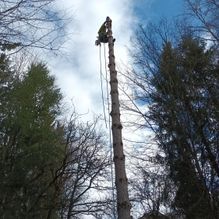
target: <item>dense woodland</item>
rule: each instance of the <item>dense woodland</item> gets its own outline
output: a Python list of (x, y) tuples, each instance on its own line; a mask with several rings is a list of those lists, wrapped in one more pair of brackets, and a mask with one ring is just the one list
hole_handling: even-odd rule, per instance
[[(131, 47), (132, 69), (128, 68), (122, 74), (134, 94), (129, 96), (129, 102), (124, 102), (124, 110), (137, 116), (139, 121), (131, 124), (143, 133), (150, 133), (150, 139), (144, 139), (141, 143), (129, 141), (134, 152), (127, 155), (133, 162), (127, 169), (129, 177), (129, 195), (132, 206), (131, 212), (134, 218), (219, 219), (219, 4), (218, 0), (185, 0), (187, 13), (171, 21), (164, 18), (158, 23), (141, 24), (137, 30)], [(62, 93), (43, 60), (32, 61), (31, 54), (21, 59), (14, 59), (25, 50), (33, 54), (35, 49), (48, 50), (58, 50), (61, 43), (60, 31), (64, 34), (65, 21), (63, 16), (52, 10), (53, 0), (0, 0), (0, 196), (0, 219), (65, 219), (84, 218), (87, 214), (93, 218), (114, 219), (110, 167), (111, 162), (108, 141), (101, 127), (101, 122), (98, 117), (92, 121), (86, 122), (82, 121), (79, 112), (69, 108), (67, 115), (63, 102)], [(52, 29), (41, 29), (43, 23)]]

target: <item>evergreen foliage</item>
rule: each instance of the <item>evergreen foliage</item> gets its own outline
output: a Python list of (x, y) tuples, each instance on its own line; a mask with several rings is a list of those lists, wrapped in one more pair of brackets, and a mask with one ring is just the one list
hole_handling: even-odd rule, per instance
[[(1, 169), (0, 198), (1, 206), (0, 210), (3, 218), (45, 218), (44, 214), (53, 204), (56, 192), (54, 187), (48, 188), (50, 183), (53, 179), (54, 172), (60, 164), (64, 154), (61, 147), (60, 140), (61, 139), (56, 130), (54, 129), (53, 124), (59, 112), (59, 103), (61, 99), (60, 91), (54, 86), (54, 78), (50, 76), (46, 67), (42, 64), (33, 64), (29, 69), (27, 74), (21, 79), (14, 77), (11, 83), (7, 79), (2, 83), (2, 87), (8, 92), (1, 92), (1, 142), (0, 146), (1, 152)], [(4, 60), (5, 69), (9, 68), (7, 60)], [(2, 71), (0, 76), (4, 77), (4, 71)], [(13, 72), (9, 72), (13, 75)]]
[(144, 86), (146, 94), (144, 96), (149, 104), (149, 112), (145, 115), (150, 121), (155, 132), (156, 139), (161, 150), (164, 151), (167, 168), (170, 179), (174, 182), (176, 188), (175, 197), (171, 207), (177, 211), (183, 212), (186, 218), (190, 219), (209, 218), (218, 218), (219, 214), (219, 198), (218, 187), (219, 165), (218, 129), (219, 123), (218, 110), (219, 80), (218, 64), (216, 60), (217, 49), (213, 48), (208, 48), (204, 42), (195, 38), (191, 35), (183, 35), (177, 46), (172, 46), (171, 42), (164, 43), (156, 70), (152, 74), (146, 73), (147, 82)]

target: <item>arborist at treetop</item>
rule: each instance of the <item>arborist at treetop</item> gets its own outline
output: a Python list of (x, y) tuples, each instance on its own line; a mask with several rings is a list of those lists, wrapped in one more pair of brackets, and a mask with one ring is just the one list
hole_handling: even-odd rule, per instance
[(101, 26), (98, 32), (98, 37), (96, 38), (98, 38), (95, 43), (97, 45), (99, 45), (101, 43), (106, 43), (108, 42), (107, 29), (107, 22), (105, 21)]
[[(98, 37), (96, 38), (98, 38), (95, 42), (95, 43), (97, 46), (101, 44), (102, 43), (108, 43), (107, 27), (107, 21), (105, 21), (101, 26), (98, 32)], [(113, 39), (113, 42), (115, 42), (115, 39)]]

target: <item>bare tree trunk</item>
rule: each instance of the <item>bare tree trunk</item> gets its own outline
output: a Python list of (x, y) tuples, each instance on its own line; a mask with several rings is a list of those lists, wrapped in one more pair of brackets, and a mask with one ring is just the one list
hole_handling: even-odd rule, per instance
[(112, 109), (111, 113), (112, 119), (112, 125), (113, 147), (114, 154), (115, 172), (115, 179), (117, 194), (117, 203), (118, 219), (131, 219), (130, 210), (131, 207), (128, 195), (128, 183), (126, 175), (125, 166), (125, 156), (123, 152), (122, 131), (122, 126), (120, 120), (120, 112), (118, 94), (118, 87), (117, 72), (115, 68), (114, 45), (112, 33), (112, 21), (108, 16), (106, 21), (107, 21), (109, 48), (109, 63), (110, 77), (111, 95)]

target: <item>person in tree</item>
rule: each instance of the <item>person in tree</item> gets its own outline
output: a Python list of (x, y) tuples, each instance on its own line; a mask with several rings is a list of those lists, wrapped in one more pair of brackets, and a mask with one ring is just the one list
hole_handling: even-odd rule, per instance
[[(95, 42), (95, 43), (97, 46), (101, 44), (99, 43), (108, 43), (107, 26), (107, 19), (101, 26), (98, 32), (98, 37), (96, 38), (98, 38)], [(113, 42), (115, 42), (115, 39), (113, 39)]]
[(98, 38), (95, 43), (97, 45), (99, 45), (101, 43), (106, 43), (108, 42), (107, 29), (107, 22), (105, 21), (101, 26), (98, 32), (98, 37), (96, 38)]

